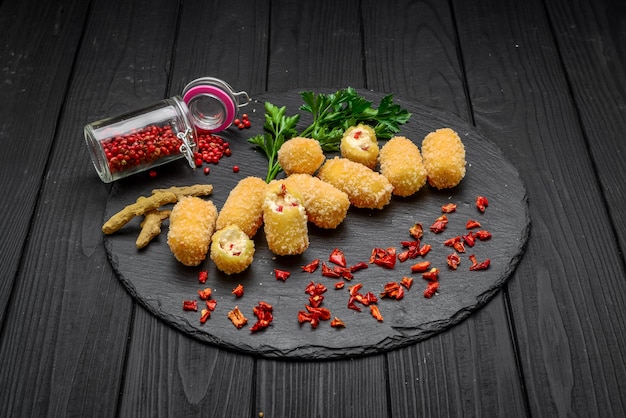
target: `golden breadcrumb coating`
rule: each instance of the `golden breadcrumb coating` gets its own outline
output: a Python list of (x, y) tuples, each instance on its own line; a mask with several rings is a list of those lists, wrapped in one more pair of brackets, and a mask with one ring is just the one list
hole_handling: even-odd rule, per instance
[(325, 157), (320, 144), (317, 140), (311, 138), (295, 137), (284, 142), (277, 154), (279, 163), (284, 172), (288, 175), (295, 173), (314, 174), (324, 161)]
[(458, 185), (463, 178), (466, 171), (465, 148), (460, 138), (456, 132), (449, 128), (442, 128), (428, 134), (422, 142), (422, 155), (428, 178), (428, 181), (430, 185), (439, 189), (450, 188)]
[(211, 237), (214, 231), (217, 214), (217, 209), (213, 203), (198, 197), (186, 196), (180, 199), (174, 206), (170, 215), (170, 222), (167, 240), (169, 246), (176, 259), (187, 266), (197, 266), (205, 259), (209, 248)]
[(389, 181), (393, 186), (393, 194), (404, 197), (412, 195), (425, 185), (427, 176), (420, 151), (416, 144), (407, 138), (398, 136), (390, 139), (382, 148), (379, 155), (380, 167), (380, 171)]
[(218, 269), (228, 275), (239, 273), (248, 268), (253, 261), (253, 257), (255, 250), (254, 242), (248, 236), (239, 226), (232, 224), (223, 229), (219, 230), (213, 234), (211, 242), (210, 253), (210, 257), (213, 261)]
[(327, 160), (318, 173), (318, 177), (345, 192), (348, 196), (351, 204), (359, 208), (381, 209), (386, 205), (390, 203), (393, 187), (389, 181), (382, 175), (361, 164), (349, 160), (345, 158), (335, 157), (335, 158)]
[(285, 179), (284, 181), (288, 188), (292, 188), (302, 196), (302, 202), (306, 212), (309, 221), (321, 228), (331, 229), (337, 227), (345, 218), (350, 205), (350, 202), (347, 194), (329, 183), (307, 174), (293, 174)]
[(306, 211), (299, 198), (291, 188), (286, 185), (283, 181), (274, 180), (268, 185), (263, 207), (264, 231), (269, 249), (276, 255), (294, 255), (303, 253), (308, 248), (309, 243)]
[(340, 145), (341, 156), (355, 162), (361, 163), (371, 169), (375, 169), (377, 162), (377, 158), (379, 154), (379, 148), (375, 131), (369, 126), (364, 124), (360, 124), (349, 128), (344, 132)]
[(266, 182), (258, 177), (246, 177), (238, 182), (238, 183), (230, 192), (218, 216), (216, 224), (216, 229), (220, 230), (231, 224), (236, 224), (252, 239), (262, 224), (263, 212), (263, 203), (265, 198)]

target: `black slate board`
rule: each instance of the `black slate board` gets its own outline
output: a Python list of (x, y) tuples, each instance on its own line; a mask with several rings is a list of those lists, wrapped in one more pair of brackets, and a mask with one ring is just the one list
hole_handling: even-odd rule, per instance
[[(379, 353), (425, 339), (464, 319), (487, 302), (513, 272), (523, 253), (530, 229), (526, 192), (518, 173), (493, 143), (483, 138), (472, 126), (453, 115), (396, 97), (394, 101), (414, 114), (400, 132), (420, 145), (426, 133), (447, 126), (458, 132), (466, 147), (467, 171), (465, 179), (454, 189), (439, 191), (427, 186), (410, 198), (394, 197), (391, 204), (381, 211), (351, 208), (345, 221), (334, 231), (310, 227), (310, 247), (302, 256), (276, 257), (268, 251), (262, 228), (255, 238), (256, 250), (254, 263), (246, 272), (229, 277), (218, 271), (209, 259), (196, 268), (185, 267), (175, 260), (166, 243), (167, 221), (160, 236), (142, 251), (135, 248), (140, 219), (136, 219), (104, 240), (111, 264), (129, 293), (154, 315), (183, 332), (200, 340), (225, 348), (271, 358), (327, 359)], [(220, 208), (231, 190), (241, 178), (252, 175), (265, 178), (267, 161), (262, 153), (245, 140), (262, 131), (265, 101), (287, 108), (287, 115), (298, 113), (302, 101), (298, 91), (261, 94), (242, 110), (249, 114), (253, 128), (243, 131), (233, 127), (220, 135), (231, 143), (232, 156), (223, 158), (206, 176), (201, 169), (193, 170), (183, 160), (158, 168), (158, 176), (154, 179), (143, 173), (115, 183), (106, 210), (106, 219), (141, 195), (148, 195), (155, 188), (202, 183), (214, 184), (214, 193), (209, 198)], [(408, 228), (420, 221), (426, 229), (422, 242), (432, 244), (432, 251), (424, 258), (441, 269), (439, 293), (428, 300), (423, 295), (426, 283), (419, 274), (410, 272), (410, 266), (421, 259), (398, 263), (393, 271), (374, 265), (355, 273), (355, 278), (339, 291), (333, 288), (336, 279), (324, 278), (319, 270), (312, 274), (302, 272), (299, 267), (317, 258), (325, 262), (333, 248), (343, 249), (349, 264), (368, 261), (373, 248), (400, 247), (400, 241), (410, 240)], [(348, 286), (363, 282), (362, 293), (371, 291), (378, 295), (388, 281), (399, 281), (405, 276), (414, 277), (414, 283), (402, 300), (378, 299), (384, 322), (375, 321), (367, 308), (357, 312), (347, 307)], [(323, 305), (347, 325), (342, 329), (331, 328), (329, 321), (322, 322), (317, 329), (297, 322), (297, 312), (304, 309), (308, 296), (303, 290), (312, 281), (328, 286)], [(452, 251), (442, 243), (445, 239), (466, 233), (465, 224), (469, 218), (478, 220), (494, 237), (488, 241), (478, 242), (464, 254), (458, 271), (448, 270), (445, 256)], [(196, 290), (211, 286), (218, 306), (206, 324), (199, 324), (199, 312), (182, 311), (182, 300), (198, 299)], [(274, 320), (269, 329), (252, 334), (248, 328), (256, 321), (252, 310), (261, 300), (274, 306)], [(441, 206), (450, 202), (458, 204), (457, 211), (449, 215), (449, 223), (445, 233), (433, 234), (427, 228), (441, 213)], [(226, 316), (237, 305), (249, 320), (248, 326), (237, 330)], [(489, 270), (470, 272), (468, 254), (475, 254), (478, 260), (491, 259)], [(489, 206), (483, 215), (476, 210), (475, 201), (477, 194), (489, 197)], [(286, 282), (275, 280), (273, 268), (291, 271), (291, 276)], [(244, 285), (245, 295), (237, 300), (230, 292), (239, 283)], [(361, 91), (362, 95), (377, 104), (383, 94)], [(198, 283), (198, 272), (209, 270), (209, 279), (205, 285)], [(311, 117), (303, 113), (299, 126), (304, 127)], [(241, 167), (237, 174), (232, 171), (234, 165)]]

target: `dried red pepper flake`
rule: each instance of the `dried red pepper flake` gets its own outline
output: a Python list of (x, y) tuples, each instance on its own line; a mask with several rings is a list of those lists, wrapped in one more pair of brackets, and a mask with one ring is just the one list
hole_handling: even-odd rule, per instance
[(480, 230), (475, 233), (475, 237), (482, 241), (487, 240), (489, 240), (492, 236), (492, 235), (489, 231), (485, 230)]
[(431, 264), (430, 261), (423, 261), (415, 264), (411, 266), (411, 271), (414, 272), (423, 272), (427, 271), (430, 267)]
[(444, 231), (448, 223), (448, 219), (446, 215), (444, 214), (437, 218), (434, 223), (430, 226), (430, 230), (435, 234), (440, 233)]
[(453, 247), (457, 252), (461, 253), (465, 253), (465, 247), (463, 241), (459, 241), (454, 243)]
[(241, 284), (239, 284), (230, 292), (238, 298), (240, 298), (244, 293), (244, 286)]
[(339, 281), (334, 284), (335, 289), (340, 289), (344, 288), (345, 284), (345, 282), (343, 281)]
[(330, 262), (337, 265), (342, 267), (346, 267), (346, 260), (345, 256), (343, 252), (337, 248), (335, 248), (331, 253), (329, 257), (329, 262)]
[(441, 209), (443, 213), (450, 213), (455, 211), (457, 207), (457, 205), (453, 203), (449, 203), (442, 206)]
[(201, 300), (207, 300), (211, 298), (212, 292), (211, 288), (206, 288), (202, 290), (197, 290), (197, 292)]
[(305, 305), (305, 307), (309, 313), (317, 314), (321, 321), (322, 320), (330, 320), (331, 316), (331, 312), (329, 309), (322, 307), (313, 307), (309, 305)]
[(348, 301), (347, 307), (358, 312), (361, 312), (361, 308), (357, 305), (355, 304), (356, 298), (355, 300), (355, 296), (351, 296)]
[(200, 271), (198, 277), (199, 282), (202, 284), (206, 283), (206, 282), (208, 278), (208, 271), (206, 270), (202, 271)]
[(466, 229), (470, 229), (479, 228), (481, 227), (481, 225), (478, 221), (471, 219), (466, 222)]
[(348, 267), (334, 266), (333, 268), (333, 272), (337, 274), (342, 278), (347, 280), (351, 280), (353, 277), (351, 269)]
[(461, 241), (461, 237), (459, 236), (455, 236), (444, 241), (444, 245), (447, 246), (453, 247), (456, 243)]
[(392, 269), (395, 267), (396, 259), (396, 247), (390, 247), (386, 249), (377, 248), (373, 249), (372, 254), (370, 258), (370, 262), (380, 266), (388, 269)]
[(198, 308), (197, 301), (193, 300), (184, 300), (183, 303), (183, 310), (188, 311), (197, 311)]
[(298, 314), (298, 322), (301, 324), (305, 322), (309, 322), (312, 328), (316, 329), (318, 325), (320, 320), (318, 315), (309, 312), (303, 311), (299, 311)]
[(307, 286), (305, 289), (305, 293), (309, 294), (310, 296), (319, 295), (327, 291), (327, 287), (320, 283), (315, 284), (312, 280)]
[(437, 281), (431, 281), (433, 282), (429, 282), (427, 287), (425, 291), (424, 292), (424, 297), (427, 298), (431, 298), (437, 291), (439, 287), (439, 282)]
[(207, 308), (210, 311), (214, 311), (216, 307), (217, 303), (218, 302), (214, 299), (210, 299), (210, 300), (205, 301)]
[(397, 254), (398, 261), (399, 261), (402, 263), (409, 259), (410, 255), (410, 254), (409, 250), (405, 250)]
[(459, 255), (455, 252), (450, 254), (447, 257), (447, 263), (450, 269), (455, 270), (456, 270), (459, 265), (461, 260), (460, 259)]
[(320, 261), (319, 259), (316, 259), (304, 266), (301, 266), (302, 271), (305, 272), (312, 273), (316, 271), (319, 265)]
[(227, 314), (228, 317), (235, 326), (235, 327), (239, 329), (243, 327), (243, 326), (247, 324), (248, 320), (243, 314), (237, 305), (236, 307)]
[(415, 223), (409, 230), (409, 232), (410, 236), (417, 240), (420, 240), (423, 236), (423, 227), (421, 223)]
[(283, 270), (278, 269), (274, 269), (274, 273), (277, 280), (279, 280), (286, 281), (288, 277), (292, 274), (290, 272)]
[(363, 285), (362, 283), (358, 283), (354, 285), (353, 285), (348, 288), (349, 290), (349, 294), (353, 296), (357, 294), (362, 287)]
[(265, 329), (270, 325), (273, 320), (273, 307), (268, 302), (260, 301), (257, 306), (253, 307), (253, 312), (257, 319), (257, 320), (250, 329), (251, 332), (256, 332)]
[(398, 282), (388, 282), (384, 287), (384, 289), (380, 296), (383, 298), (390, 298), (398, 300), (402, 299), (404, 295), (404, 290)]
[(332, 321), (330, 322), (330, 326), (334, 328), (345, 328), (345, 323), (337, 317), (334, 317)]
[(475, 244), (475, 235), (474, 233), (470, 231), (470, 232), (462, 237), (464, 242), (470, 247), (473, 247)]
[(372, 315), (377, 321), (382, 322), (383, 322), (383, 317), (381, 313), (380, 312), (378, 305), (370, 305), (370, 311)]
[(211, 314), (211, 311), (207, 309), (203, 309), (201, 310), (200, 323), (203, 324), (209, 319), (209, 318)]
[(422, 278), (428, 281), (437, 281), (440, 271), (438, 268), (432, 268), (427, 272), (422, 273)]
[(413, 259), (420, 255), (420, 243), (419, 239), (414, 241), (402, 241), (401, 244), (406, 250), (398, 254), (398, 259), (401, 263), (409, 259)]
[(476, 206), (478, 210), (482, 213), (484, 213), (486, 209), (486, 208), (489, 204), (489, 202), (487, 198), (479, 195), (476, 199)]
[(367, 263), (361, 261), (349, 267), (350, 271), (353, 273), (360, 270), (365, 269), (366, 269), (369, 267)]
[(425, 244), (421, 246), (419, 251), (419, 255), (423, 257), (429, 253), (432, 248), (433, 247), (429, 244)]
[(473, 271), (484, 270), (488, 268), (490, 264), (490, 259), (487, 259), (482, 262), (477, 262), (476, 256), (472, 254), (468, 257), (472, 263), (472, 264), (469, 268), (470, 271)]
[(413, 278), (404, 276), (406, 277), (404, 277), (402, 278), (400, 283), (409, 291), (413, 283)]
[(324, 296), (322, 295), (312, 295), (314, 296), (310, 296), (308, 300), (309, 300), (310, 305), (314, 307), (319, 307), (322, 303), (324, 299)]
[(341, 277), (341, 273), (335, 270), (324, 263), (322, 263), (322, 276), (326, 277), (335, 278), (339, 278)]

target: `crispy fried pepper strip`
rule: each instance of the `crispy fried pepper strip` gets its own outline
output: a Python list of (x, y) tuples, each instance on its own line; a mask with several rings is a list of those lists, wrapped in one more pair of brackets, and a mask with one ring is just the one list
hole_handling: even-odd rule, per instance
[(158, 209), (146, 213), (144, 219), (140, 225), (142, 229), (136, 241), (136, 247), (139, 249), (146, 247), (151, 241), (154, 238), (160, 234), (162, 221), (168, 218), (172, 210), (158, 210)]
[(170, 192), (175, 194), (178, 200), (184, 196), (194, 196), (196, 197), (207, 196), (211, 194), (213, 190), (213, 186), (210, 184), (194, 184), (196, 185), (184, 186), (173, 186), (169, 188), (165, 189), (155, 189), (151, 192), (154, 194), (164, 192)]
[(147, 197), (140, 196), (135, 203), (129, 205), (111, 217), (102, 227), (103, 234), (112, 234), (121, 228), (136, 216), (141, 216), (148, 212), (155, 210), (164, 205), (169, 203), (173, 203), (177, 201), (176, 193), (168, 192), (159, 192)]

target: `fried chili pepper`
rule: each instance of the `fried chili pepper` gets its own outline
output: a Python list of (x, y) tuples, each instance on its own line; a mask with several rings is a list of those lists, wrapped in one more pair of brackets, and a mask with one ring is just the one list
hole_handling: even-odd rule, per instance
[(320, 261), (319, 259), (315, 259), (310, 263), (304, 266), (301, 266), (302, 271), (305, 272), (312, 273), (316, 271), (319, 265)]
[(481, 227), (481, 225), (478, 221), (471, 219), (466, 222), (466, 229), (470, 229), (479, 228)]
[(400, 283), (409, 291), (413, 283), (413, 278), (409, 277), (403, 277)]
[(415, 223), (409, 230), (409, 232), (410, 236), (417, 240), (420, 240), (423, 236), (423, 227), (421, 223)]
[(207, 309), (202, 309), (200, 319), (200, 323), (203, 324), (209, 319), (211, 313), (212, 312)]
[(430, 230), (435, 234), (443, 232), (447, 226), (448, 220), (447, 216), (444, 214), (437, 218), (434, 223), (430, 226)]
[(423, 261), (417, 263), (412, 266), (411, 267), (411, 271), (414, 272), (424, 272), (430, 268), (431, 263), (428, 261)]
[(457, 205), (453, 203), (449, 203), (447, 204), (442, 206), (441, 209), (443, 213), (450, 213), (455, 211), (457, 207)]
[(369, 305), (372, 316), (380, 322), (383, 322), (383, 318), (380, 312), (378, 305)]
[(475, 233), (476, 238), (477, 238), (482, 241), (487, 240), (489, 240), (492, 236), (492, 235), (489, 231), (485, 230), (480, 230)]
[(242, 284), (239, 284), (230, 292), (238, 298), (240, 298), (244, 293), (244, 288)]
[(343, 328), (345, 327), (345, 323), (343, 321), (336, 317), (333, 317), (335, 318), (331, 321), (330, 326), (334, 328)]
[(363, 262), (359, 262), (349, 267), (350, 271), (354, 273), (355, 272), (363, 269), (367, 269), (369, 267), (367, 263)]
[(198, 307), (197, 305), (197, 301), (193, 300), (184, 300), (183, 303), (183, 310), (188, 311), (197, 311)]
[(197, 290), (197, 292), (201, 300), (207, 300), (211, 298), (212, 292), (211, 288), (206, 288), (202, 290)]
[(400, 284), (396, 282), (390, 282), (385, 284), (383, 292), (381, 294), (381, 298), (390, 298), (398, 300), (402, 299), (404, 295), (404, 291)]
[(263, 301), (260, 301), (258, 305), (253, 308), (253, 312), (257, 319), (256, 323), (250, 328), (250, 332), (256, 332), (260, 330), (265, 329), (270, 325), (273, 320), (273, 306)]
[(476, 206), (478, 210), (482, 213), (484, 213), (486, 209), (486, 208), (489, 204), (488, 200), (486, 197), (482, 196), (477, 196), (476, 201)]
[(437, 291), (439, 286), (439, 282), (437, 281), (431, 281), (433, 282), (429, 282), (427, 287), (425, 291), (424, 292), (424, 297), (427, 298), (431, 298)]
[(431, 268), (429, 271), (422, 274), (422, 278), (428, 281), (437, 281), (440, 270), (437, 268)]
[(459, 255), (455, 252), (450, 254), (447, 257), (447, 263), (449, 267), (453, 270), (456, 270), (458, 266), (460, 263), (460, 259)]
[(335, 248), (331, 253), (329, 257), (329, 261), (333, 263), (342, 267), (346, 267), (346, 261), (345, 256), (343, 252), (337, 248)]
[(235, 308), (228, 313), (228, 317), (237, 329), (241, 329), (243, 326), (247, 324), (248, 320), (243, 314), (237, 306)]
[(274, 273), (277, 280), (279, 280), (286, 281), (289, 276), (291, 275), (291, 273), (287, 271), (276, 269), (274, 269)]
[(393, 269), (395, 267), (396, 257), (396, 251), (395, 247), (390, 247), (386, 249), (376, 248), (373, 249), (370, 259), (370, 263), (373, 263), (385, 268), (389, 269)]
[(200, 271), (198, 275), (198, 279), (201, 284), (207, 283), (206, 282), (208, 278), (208, 271), (204, 270), (206, 271)]

